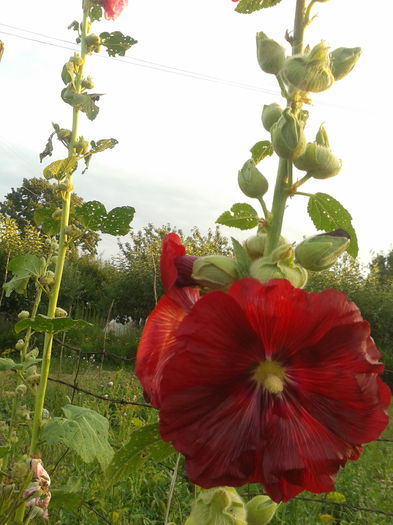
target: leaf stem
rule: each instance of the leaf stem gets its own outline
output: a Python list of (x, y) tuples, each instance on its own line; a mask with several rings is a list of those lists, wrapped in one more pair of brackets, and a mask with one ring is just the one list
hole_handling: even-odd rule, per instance
[[(38, 442), (47, 385), (49, 373), (52, 347), (53, 341), (53, 333), (45, 333), (40, 381), (37, 392), (35, 403), (35, 407), (30, 447), (30, 454), (35, 456), (38, 452)], [(67, 236), (64, 229), (68, 226), (71, 200), (71, 192), (68, 192), (63, 204), (59, 240), (59, 248), (55, 271), (55, 281), (49, 299), (47, 315), (53, 318), (55, 315), (62, 277), (67, 249)], [(75, 82), (75, 92), (80, 94), (86, 55), (86, 36), (88, 27), (87, 2), (83, 0), (83, 18), (81, 26), (81, 55), (82, 63), (79, 69)], [(69, 146), (69, 157), (75, 156), (75, 145), (77, 140), (79, 115), (80, 110), (73, 107), (72, 131)], [(68, 175), (68, 181), (72, 183), (72, 175)]]

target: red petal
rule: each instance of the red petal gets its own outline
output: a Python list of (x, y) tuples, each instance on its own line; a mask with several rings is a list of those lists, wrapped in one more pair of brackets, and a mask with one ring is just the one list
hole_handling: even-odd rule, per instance
[(138, 347), (136, 366), (136, 374), (153, 405), (157, 407), (159, 404), (159, 392), (158, 388), (160, 379), (158, 371), (160, 360), (169, 352), (175, 341), (175, 333), (179, 325), (186, 313), (181, 307), (168, 297), (164, 296), (160, 300), (153, 311), (148, 318)]
[(175, 233), (170, 233), (165, 235), (162, 246), (162, 253), (160, 262), (161, 278), (165, 292), (167, 292), (173, 288), (177, 278), (178, 272), (175, 265), (174, 260), (178, 256), (185, 256), (185, 249), (179, 236)]

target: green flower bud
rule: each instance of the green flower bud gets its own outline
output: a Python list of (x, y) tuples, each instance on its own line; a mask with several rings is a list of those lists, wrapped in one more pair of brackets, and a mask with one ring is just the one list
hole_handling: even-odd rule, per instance
[(264, 495), (260, 495), (253, 498), (246, 504), (247, 514), (247, 525), (266, 525), (270, 522), (274, 515), (278, 507), (278, 504), (272, 501), (268, 496)]
[(26, 380), (30, 385), (35, 386), (39, 384), (40, 380), (40, 374), (39, 374), (36, 372), (34, 372), (26, 378)]
[(256, 168), (255, 163), (252, 159), (249, 159), (243, 166), (238, 173), (238, 183), (241, 190), (245, 195), (251, 198), (258, 198), (263, 196), (267, 192), (268, 188), (268, 182), (261, 172)]
[(68, 312), (65, 310), (59, 307), (56, 307), (55, 312), (55, 317), (66, 317), (68, 316)]
[(285, 109), (279, 119), (279, 120), (272, 125), (271, 132), (272, 143), (274, 151), (283, 159), (294, 159), (303, 153), (306, 147), (306, 139), (303, 131), (304, 127), (303, 122), (299, 122), (293, 113), (289, 109)]
[(87, 76), (86, 78), (82, 80), (82, 88), (87, 89), (92, 89), (94, 88), (94, 84), (93, 80), (91, 76)]
[(39, 279), (39, 282), (44, 285), (52, 285), (55, 281), (55, 275), (53, 271), (48, 270), (45, 274), (44, 276)]
[(92, 54), (94, 52), (100, 52), (101, 48), (101, 37), (95, 34), (90, 34), (86, 36), (86, 41), (85, 39), (87, 51), (88, 54)]
[(52, 213), (51, 217), (55, 220), (60, 220), (62, 215), (62, 210), (59, 208), (58, 208)]
[(342, 161), (335, 156), (329, 147), (322, 146), (314, 142), (312, 143), (308, 143), (305, 152), (300, 156), (294, 160), (294, 165), (299, 169), (307, 172), (308, 175), (317, 179), (325, 179), (337, 175), (341, 169), (342, 165)]
[(283, 69), (284, 76), (289, 83), (301, 90), (307, 92), (320, 92), (329, 88), (335, 80), (330, 68), (330, 61), (328, 53), (328, 48), (323, 41), (311, 50), (308, 55), (298, 55), (288, 58)]
[(235, 261), (229, 257), (218, 255), (212, 255), (197, 258), (193, 264), (192, 277), (198, 284), (201, 288), (207, 291), (227, 289), (229, 286), (239, 278)]
[(327, 147), (330, 147), (330, 145), (327, 133), (323, 125), (321, 125), (316, 135), (316, 137), (315, 142), (319, 145)]
[(262, 282), (267, 282), (272, 279), (287, 279), (294, 287), (303, 288), (307, 281), (307, 273), (305, 269), (298, 265), (294, 264), (289, 264), (282, 262), (273, 262), (271, 258), (268, 256), (255, 260), (250, 267), (250, 275)]
[(26, 421), (30, 420), (30, 411), (28, 410), (26, 405), (22, 405), (18, 407), (16, 411), (17, 416)]
[(281, 243), (275, 248), (269, 256), (271, 260), (273, 263), (282, 262), (286, 262), (290, 263), (293, 261), (294, 257), (294, 252), (292, 247), (293, 246), (288, 243)]
[(25, 342), (24, 339), (19, 339), (15, 345), (15, 349), (19, 351), (23, 350)]
[(264, 72), (277, 75), (283, 67), (285, 60), (285, 51), (282, 46), (273, 40), (268, 38), (262, 31), (256, 34), (257, 52), (257, 57), (259, 65)]
[(265, 129), (269, 132), (272, 126), (280, 117), (283, 111), (280, 105), (276, 103), (273, 103), (269, 105), (264, 105), (262, 112), (262, 122)]
[(67, 142), (68, 142), (68, 140), (71, 136), (71, 130), (63, 128), (62, 128), (57, 132), (57, 136), (59, 140), (63, 140)]
[(64, 229), (64, 233), (69, 236), (74, 237), (78, 236), (81, 232), (75, 225), (72, 224), (67, 226)]
[(83, 155), (88, 151), (90, 144), (89, 142), (85, 140), (83, 136), (79, 136), (78, 140), (75, 145), (76, 154)]
[(262, 257), (264, 252), (266, 242), (267, 234), (265, 233), (260, 233), (251, 237), (244, 241), (243, 246), (247, 253), (251, 259), (256, 259)]
[(28, 311), (22, 310), (20, 313), (19, 311), (18, 318), (22, 320), (23, 319), (29, 318), (30, 314)]
[(330, 53), (331, 69), (333, 75), (335, 80), (339, 80), (343, 78), (350, 73), (360, 56), (362, 51), (360, 47), (350, 48), (341, 47), (336, 49)]
[(192, 505), (192, 509), (190, 517), (186, 521), (186, 525), (247, 525), (247, 517), (245, 504), (234, 488), (228, 487), (218, 487), (202, 491)]
[(343, 230), (336, 230), (331, 232), (310, 237), (300, 243), (295, 250), (296, 261), (305, 269), (313, 271), (321, 271), (328, 268), (334, 264), (339, 256), (346, 251), (350, 243), (350, 238), (348, 233)]
[(49, 419), (50, 417), (50, 412), (45, 408), (43, 408), (42, 411), (42, 419)]
[(28, 361), (33, 360), (37, 358), (39, 354), (39, 350), (38, 347), (34, 347), (31, 351), (26, 354), (26, 361)]
[(71, 61), (74, 65), (78, 67), (82, 65), (83, 64), (83, 60), (81, 57), (78, 53), (74, 53), (74, 56), (70, 57), (70, 63)]

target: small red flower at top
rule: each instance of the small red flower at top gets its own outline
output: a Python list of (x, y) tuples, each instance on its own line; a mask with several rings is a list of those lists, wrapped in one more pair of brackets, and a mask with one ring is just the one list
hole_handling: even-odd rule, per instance
[(101, 4), (104, 9), (105, 15), (106, 20), (114, 20), (121, 14), (123, 10), (128, 4), (128, 0), (101, 0)]
[[(388, 424), (387, 409), (390, 399), (390, 389), (376, 376), (383, 371), (383, 365), (378, 362), (380, 355), (370, 335), (369, 326), (354, 303), (348, 301), (345, 295), (333, 289), (313, 294), (293, 287), (285, 280), (273, 280), (266, 284), (250, 278), (237, 281), (227, 292), (213, 291), (198, 299), (188, 312), (163, 297), (148, 321), (147, 331), (142, 338), (142, 354), (139, 358), (138, 375), (153, 393), (155, 406), (160, 407), (160, 429), (163, 439), (170, 442), (186, 457), (186, 472), (191, 481), (205, 488), (224, 485), (235, 486), (260, 482), (274, 501), (287, 501), (303, 490), (319, 493), (332, 491), (338, 469), (348, 461), (359, 458), (362, 444), (376, 439)], [(149, 354), (154, 364), (148, 361)]]

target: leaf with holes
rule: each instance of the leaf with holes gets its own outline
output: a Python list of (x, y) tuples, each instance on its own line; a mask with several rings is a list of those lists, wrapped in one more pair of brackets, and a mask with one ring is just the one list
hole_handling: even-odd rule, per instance
[(70, 318), (64, 317), (51, 318), (40, 314), (33, 318), (23, 319), (15, 324), (15, 332), (19, 333), (25, 329), (30, 328), (36, 332), (44, 332), (53, 334), (74, 329), (81, 329), (92, 325), (86, 321), (82, 320), (74, 320)]
[(62, 409), (66, 418), (56, 417), (42, 428), (41, 435), (48, 445), (57, 445), (61, 443), (75, 451), (85, 463), (90, 463), (96, 458), (104, 471), (111, 461), (113, 456), (113, 450), (108, 441), (108, 436), (109, 422), (105, 417), (90, 409), (73, 405), (65, 405)]
[(276, 5), (282, 1), (280, 0), (240, 0), (240, 1), (235, 10), (236, 11), (243, 14), (248, 14), (265, 8), (272, 7)]
[(244, 230), (250, 229), (257, 226), (259, 221), (258, 215), (255, 209), (250, 205), (246, 203), (237, 203), (232, 206), (230, 211), (226, 211), (220, 215), (216, 222), (216, 223), (231, 227), (234, 227), (239, 229)]
[(43, 169), (43, 174), (45, 179), (49, 180), (53, 178), (60, 181), (65, 177), (72, 174), (77, 168), (78, 163), (76, 157), (69, 157), (62, 160), (58, 160), (53, 162)]
[(14, 258), (9, 262), (8, 269), (14, 274), (11, 280), (3, 285), (7, 297), (9, 297), (13, 291), (19, 294), (26, 295), (28, 285), (30, 278), (39, 278), (43, 273), (45, 266), (45, 261), (34, 255), (28, 254), (26, 255), (18, 256)]
[(273, 149), (272, 145), (270, 141), (260, 141), (255, 144), (250, 150), (250, 151), (252, 155), (252, 159), (254, 160), (255, 164), (257, 164), (263, 160), (266, 156), (270, 156), (273, 155)]
[(309, 197), (307, 210), (309, 215), (315, 226), (318, 230), (322, 230), (327, 232), (339, 229), (345, 230), (350, 236), (351, 240), (347, 251), (351, 256), (356, 257), (358, 253), (358, 242), (355, 230), (352, 225), (352, 216), (341, 203), (329, 195), (324, 193), (317, 193)]
[(138, 41), (129, 36), (123, 35), (120, 31), (111, 32), (111, 33), (105, 32), (101, 33), (100, 36), (102, 45), (106, 47), (109, 56), (114, 56), (118, 55), (120, 56), (124, 56), (126, 51), (133, 45)]
[(134, 217), (135, 209), (130, 206), (117, 207), (107, 213), (104, 205), (98, 201), (90, 201), (85, 203), (81, 206), (75, 209), (75, 216), (85, 228), (91, 229), (113, 235), (124, 235), (128, 233), (130, 229), (130, 223)]
[(103, 220), (106, 218), (107, 214), (105, 207), (101, 202), (97, 201), (89, 201), (82, 204), (82, 206), (75, 208), (75, 216), (85, 228), (97, 231), (100, 230)]
[(160, 436), (158, 425), (159, 424), (155, 423), (146, 425), (133, 432), (128, 443), (116, 452), (105, 473), (106, 483), (108, 486), (126, 478), (133, 473), (144, 464), (146, 460), (150, 458), (157, 462), (162, 461), (174, 453), (176, 451), (171, 444), (163, 441)]

